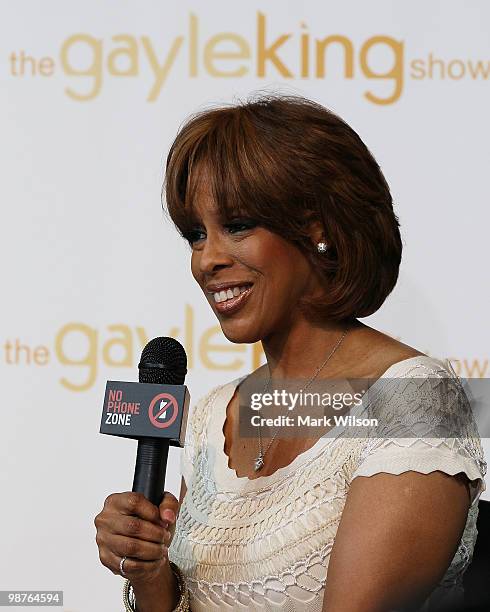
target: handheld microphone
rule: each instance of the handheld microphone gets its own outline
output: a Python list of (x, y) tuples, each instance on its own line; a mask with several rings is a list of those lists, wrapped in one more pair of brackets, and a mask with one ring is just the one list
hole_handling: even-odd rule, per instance
[[(139, 365), (139, 383), (183, 385), (187, 371), (187, 359), (185, 351), (181, 344), (173, 338), (164, 337), (151, 340), (143, 350)], [(164, 488), (169, 446), (168, 438), (143, 437), (138, 440), (137, 454), (132, 492), (142, 492), (148, 500), (158, 506), (162, 499)]]
[(169, 337), (159, 337), (150, 341), (143, 350), (139, 365), (139, 383), (112, 381), (107, 382), (100, 432), (138, 440), (136, 461), (132, 491), (141, 493), (158, 507), (163, 497), (169, 445), (184, 447), (189, 401), (189, 394), (184, 382), (187, 371), (187, 360), (185, 350), (177, 340)]

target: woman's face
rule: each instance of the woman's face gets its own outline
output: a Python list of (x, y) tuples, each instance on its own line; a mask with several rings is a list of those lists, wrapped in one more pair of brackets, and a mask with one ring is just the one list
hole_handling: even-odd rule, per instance
[(189, 237), (192, 248), (191, 268), (193, 276), (200, 286), (219, 321), (224, 335), (231, 341), (237, 343), (251, 343), (261, 340), (278, 331), (282, 332), (290, 328), (301, 314), (297, 306), (298, 300), (305, 295), (321, 289), (308, 261), (301, 251), (278, 235), (255, 224), (253, 219), (241, 217), (224, 220), (220, 219), (212, 198), (202, 181), (195, 197), (194, 208), (200, 223)]

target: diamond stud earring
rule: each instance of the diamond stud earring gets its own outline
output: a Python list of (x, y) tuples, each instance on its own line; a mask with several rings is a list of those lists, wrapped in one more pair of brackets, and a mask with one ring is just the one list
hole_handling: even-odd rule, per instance
[(322, 253), (326, 252), (327, 248), (327, 243), (323, 242), (318, 242), (317, 244), (317, 248), (318, 252)]

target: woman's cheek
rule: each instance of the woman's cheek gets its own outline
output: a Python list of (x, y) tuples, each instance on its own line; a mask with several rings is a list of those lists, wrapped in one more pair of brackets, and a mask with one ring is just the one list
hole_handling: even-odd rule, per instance
[(196, 281), (199, 281), (199, 270), (198, 253), (194, 250), (192, 251), (191, 260), (191, 272), (193, 276)]

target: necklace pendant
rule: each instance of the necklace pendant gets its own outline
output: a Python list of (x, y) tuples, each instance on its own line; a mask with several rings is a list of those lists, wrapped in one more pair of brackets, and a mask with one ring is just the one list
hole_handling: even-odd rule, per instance
[(257, 471), (258, 471), (263, 467), (264, 463), (263, 457), (262, 454), (258, 454), (260, 455), (256, 458), (254, 465), (254, 470)]

